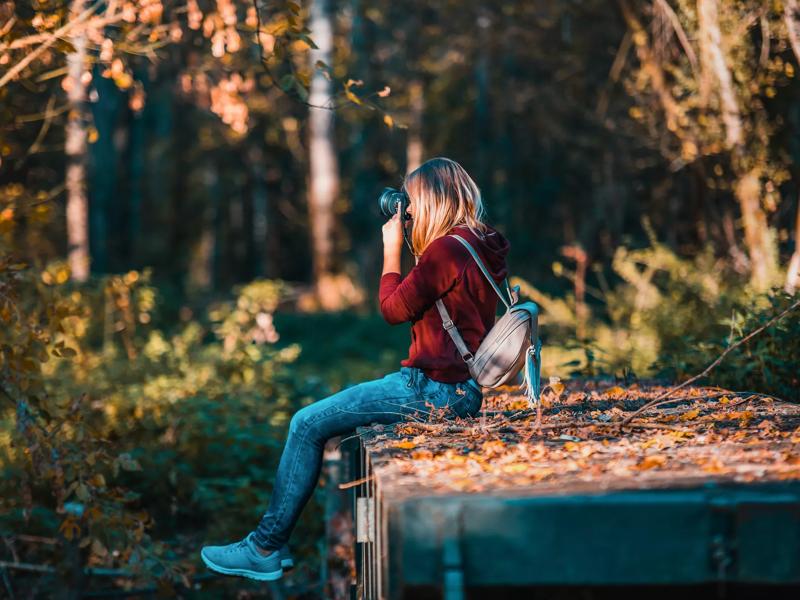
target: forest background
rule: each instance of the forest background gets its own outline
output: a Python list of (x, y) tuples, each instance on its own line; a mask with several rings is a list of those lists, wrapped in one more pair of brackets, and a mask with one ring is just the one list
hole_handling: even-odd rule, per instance
[[(288, 421), (296, 409), (342, 387), (395, 370), (408, 345), (408, 327), (388, 327), (377, 314), (376, 293), (381, 267), (379, 193), (429, 157), (445, 155), (462, 163), (481, 187), (490, 221), (511, 240), (511, 281), (543, 308), (544, 377), (615, 377), (627, 385), (642, 377), (679, 378), (699, 371), (731, 344), (793, 302), (800, 279), (798, 188), (800, 181), (800, 16), (796, 0), (502, 1), (493, 2), (324, 0), (270, 2), (237, 0), (0, 0), (0, 397), (2, 585), (9, 594), (58, 592), (65, 597), (110, 588), (192, 589), (199, 545), (245, 534), (266, 506)], [(799, 399), (797, 311), (729, 355), (708, 382)], [(298, 593), (323, 595), (331, 554), (324, 544), (323, 502), (313, 500), (292, 540), (305, 565), (296, 576)]]

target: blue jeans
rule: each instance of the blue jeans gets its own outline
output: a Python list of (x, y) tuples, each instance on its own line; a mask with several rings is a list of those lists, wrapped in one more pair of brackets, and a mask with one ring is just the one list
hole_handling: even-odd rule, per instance
[(254, 542), (263, 549), (277, 549), (286, 543), (302, 510), (313, 492), (320, 474), (324, 445), (329, 438), (353, 432), (356, 427), (376, 423), (389, 424), (404, 420), (418, 419), (427, 420), (432, 408), (443, 409), (445, 418), (475, 416), (480, 410), (483, 398), (481, 390), (472, 379), (457, 383), (444, 383), (431, 380), (419, 368), (403, 367), (399, 371), (391, 373), (380, 379), (365, 382), (347, 388), (297, 411), (291, 419), (287, 440), (281, 457), (269, 506), (255, 531)]

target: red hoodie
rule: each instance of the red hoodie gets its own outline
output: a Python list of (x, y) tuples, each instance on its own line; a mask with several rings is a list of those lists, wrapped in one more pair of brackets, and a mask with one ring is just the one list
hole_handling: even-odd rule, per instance
[[(488, 331), (495, 323), (496, 308), (499, 298), (466, 248), (455, 238), (446, 235), (435, 239), (425, 250), (417, 263), (403, 279), (399, 273), (387, 273), (381, 277), (379, 293), (380, 310), (388, 324), (397, 324), (407, 321), (412, 321), (410, 355), (400, 363), (404, 366), (420, 368), (430, 379), (450, 383), (463, 381), (471, 377), (467, 366), (444, 327), (434, 302), (440, 297), (469, 350), (475, 352)], [(448, 232), (458, 234), (472, 245), (497, 283), (501, 284), (507, 273), (506, 258), (510, 245), (507, 239), (499, 232), (490, 227), (482, 240), (465, 226), (456, 226)]]

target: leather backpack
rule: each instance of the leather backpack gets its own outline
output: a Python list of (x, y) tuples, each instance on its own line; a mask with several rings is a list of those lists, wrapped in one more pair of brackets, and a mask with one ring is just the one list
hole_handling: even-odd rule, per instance
[(519, 302), (519, 286), (509, 287), (507, 278), (505, 284), (507, 295), (503, 293), (470, 243), (458, 235), (450, 234), (467, 249), (505, 306), (505, 314), (499, 317), (474, 353), (470, 352), (440, 298), (435, 302), (443, 322), (443, 326), (455, 344), (473, 379), (481, 386), (495, 388), (515, 380), (519, 373), (523, 371), (523, 381), (520, 386), (532, 407), (537, 405), (540, 395), (541, 342), (538, 335), (538, 306), (533, 302)]

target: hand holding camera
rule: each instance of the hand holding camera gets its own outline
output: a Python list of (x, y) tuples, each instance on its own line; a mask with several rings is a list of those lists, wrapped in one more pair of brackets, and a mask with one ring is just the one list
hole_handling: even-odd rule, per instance
[(409, 203), (409, 199), (405, 192), (396, 190), (392, 188), (386, 187), (379, 198), (379, 206), (382, 214), (391, 218), (382, 226), (384, 252), (399, 255), (401, 251), (404, 235), (404, 230), (407, 224), (410, 220), (407, 210)]

